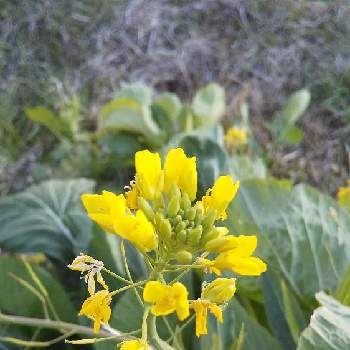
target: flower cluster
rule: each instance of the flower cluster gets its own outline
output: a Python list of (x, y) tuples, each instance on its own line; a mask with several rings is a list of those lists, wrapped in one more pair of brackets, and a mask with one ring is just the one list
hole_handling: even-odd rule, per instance
[[(136, 175), (125, 193), (120, 194), (104, 191), (100, 194), (82, 194), (82, 201), (90, 218), (106, 231), (118, 235), (135, 246), (144, 257), (149, 269), (149, 279), (135, 283), (131, 280), (125, 280), (128, 285), (110, 293), (101, 275), (102, 271), (117, 276), (104, 267), (103, 263), (85, 255), (78, 256), (69, 267), (84, 274), (87, 282), (90, 296), (83, 304), (80, 313), (94, 320), (94, 329), (97, 333), (102, 323), (108, 323), (111, 313), (110, 304), (113, 296), (129, 288), (143, 288), (142, 297), (145, 307), (142, 331), (142, 338), (127, 340), (122, 343), (121, 349), (151, 349), (148, 339), (147, 322), (148, 317), (164, 316), (175, 312), (180, 321), (185, 320), (193, 310), (196, 317), (196, 336), (208, 333), (206, 325), (208, 311), (214, 315), (219, 322), (223, 322), (223, 309), (233, 296), (236, 290), (236, 278), (216, 278), (211, 283), (203, 282), (200, 298), (191, 300), (187, 288), (180, 281), (184, 274), (193, 269), (199, 269), (205, 273), (219, 275), (226, 271), (233, 272), (237, 275), (258, 276), (267, 269), (265, 263), (257, 257), (252, 256), (257, 246), (257, 237), (252, 235), (232, 236), (221, 222), (227, 218), (226, 208), (235, 197), (239, 187), (239, 181), (235, 182), (229, 175), (219, 177), (213, 186), (201, 199), (197, 201), (197, 173), (195, 157), (187, 157), (182, 148), (177, 148), (169, 150), (162, 168), (160, 155), (146, 150), (135, 153)], [(95, 293), (95, 277), (103, 289)], [(174, 274), (178, 273), (177, 278), (170, 279)]]
[(230, 127), (227, 131), (224, 137), (224, 139), (225, 145), (228, 150), (232, 150), (243, 146), (247, 144), (248, 138), (247, 131), (241, 128), (234, 127)]
[(347, 186), (344, 187), (340, 187), (337, 193), (337, 198), (340, 205), (346, 208), (350, 209), (350, 179), (348, 180), (347, 181)]

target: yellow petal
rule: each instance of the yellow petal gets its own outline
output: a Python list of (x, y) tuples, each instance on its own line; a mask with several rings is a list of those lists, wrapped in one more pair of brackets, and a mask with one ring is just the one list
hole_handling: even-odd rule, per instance
[(151, 309), (152, 313), (157, 316), (169, 314), (176, 311), (179, 319), (182, 320), (188, 316), (189, 312), (188, 292), (185, 286), (178, 282), (171, 286), (163, 284), (157, 281), (151, 281), (146, 284), (144, 289), (143, 296), (144, 300), (149, 303), (154, 304)]
[(211, 302), (217, 304), (224, 304), (228, 302), (233, 296), (236, 290), (235, 278), (218, 278), (213, 281), (204, 287), (201, 297), (203, 299), (209, 300)]
[(223, 323), (223, 318), (222, 311), (220, 307), (214, 303), (213, 303), (209, 305), (209, 309), (214, 315), (219, 322)]
[(176, 148), (169, 151), (166, 157), (164, 168), (164, 189), (167, 194), (170, 193), (171, 188), (173, 184), (177, 185), (182, 191), (187, 193), (192, 201), (195, 199), (197, 190), (197, 182), (196, 157), (187, 157), (184, 152), (182, 148)]
[(245, 258), (240, 258), (236, 259), (232, 262), (231, 269), (233, 271), (237, 273), (238, 274), (248, 276), (258, 276), (260, 275), (267, 270), (267, 267), (265, 263), (260, 259), (256, 257), (249, 257)]
[(196, 316), (196, 336), (199, 337), (200, 335), (204, 335), (207, 334), (207, 309), (208, 311), (207, 305), (200, 300), (196, 300), (191, 303), (191, 308), (193, 308), (195, 312)]
[(238, 190), (239, 186), (239, 181), (235, 182), (233, 181), (232, 177), (227, 175), (228, 176), (220, 176), (215, 183), (212, 189), (208, 191), (206, 195), (202, 198), (202, 202), (205, 212), (212, 210), (216, 210), (217, 214), (217, 219), (225, 220), (227, 216), (226, 211), (228, 205), (234, 198)]
[(148, 346), (146, 342), (140, 339), (136, 339), (138, 340), (131, 340), (122, 342), (120, 350), (147, 350), (148, 348)]
[(159, 197), (163, 187), (162, 171), (161, 166), (161, 162), (160, 157), (158, 153), (153, 153), (147, 150), (136, 152), (135, 157), (136, 178), (136, 182), (138, 189), (143, 197), (149, 200), (154, 200)]

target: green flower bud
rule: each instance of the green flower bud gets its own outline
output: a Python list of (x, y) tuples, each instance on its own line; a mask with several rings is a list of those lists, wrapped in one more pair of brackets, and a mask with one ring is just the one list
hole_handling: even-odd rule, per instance
[(228, 302), (233, 296), (236, 290), (235, 278), (217, 278), (212, 282), (207, 285), (203, 287), (201, 298), (217, 304), (224, 304)]
[(203, 209), (201, 208), (196, 208), (196, 213), (194, 221), (196, 226), (202, 223), (203, 217)]
[(209, 211), (204, 218), (202, 222), (202, 223), (204, 230), (206, 230), (211, 229), (216, 219), (216, 215), (217, 215), (215, 210), (209, 210)]
[(182, 216), (181, 215), (177, 215), (175, 218), (175, 223), (177, 224), (181, 222), (182, 222)]
[(178, 233), (180, 231), (185, 229), (186, 227), (186, 226), (185, 222), (182, 221), (178, 223), (175, 228), (175, 232)]
[(168, 204), (167, 213), (169, 217), (174, 217), (178, 214), (180, 207), (180, 202), (178, 197), (172, 197)]
[(186, 220), (187, 219), (191, 221), (193, 221), (195, 219), (196, 213), (196, 209), (192, 207), (188, 209), (185, 213)]
[(157, 211), (154, 216), (154, 220), (156, 225), (157, 226), (159, 227), (161, 220), (162, 219), (164, 218), (163, 214), (159, 211)]
[(219, 237), (220, 233), (221, 232), (214, 227), (213, 229), (207, 232), (202, 235), (202, 244), (205, 244), (210, 241), (218, 237)]
[(182, 243), (186, 243), (187, 238), (187, 234), (186, 230), (182, 229), (184, 230), (182, 230), (178, 232), (177, 231), (176, 237), (177, 241)]
[(168, 240), (171, 238), (172, 232), (171, 224), (170, 224), (169, 220), (165, 219), (166, 218), (161, 218), (159, 224), (158, 229), (161, 236), (164, 240)]
[(188, 236), (188, 243), (193, 246), (198, 244), (201, 238), (202, 234), (202, 226), (199, 226), (195, 228), (190, 230)]
[(177, 185), (173, 184), (171, 187), (171, 191), (170, 191), (172, 199), (173, 197), (174, 199), (174, 197), (180, 200), (181, 196), (181, 192)]
[(184, 212), (188, 211), (191, 207), (191, 201), (187, 193), (185, 191), (182, 195), (182, 197), (180, 203), (181, 208), (185, 211)]
[(192, 254), (189, 252), (185, 250), (177, 252), (174, 256), (177, 261), (182, 264), (188, 264), (192, 262)]
[(149, 203), (142, 197), (138, 197), (138, 206), (144, 213), (148, 219), (149, 221), (153, 222), (154, 218), (154, 214), (155, 215), (153, 210)]
[(205, 244), (205, 250), (209, 252), (219, 252), (223, 246), (227, 243), (227, 239), (224, 235), (224, 237), (221, 237), (215, 238), (209, 241)]

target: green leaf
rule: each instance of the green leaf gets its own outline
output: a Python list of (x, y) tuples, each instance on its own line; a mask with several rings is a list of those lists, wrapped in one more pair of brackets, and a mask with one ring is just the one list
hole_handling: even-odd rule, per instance
[[(0, 294), (0, 308), (3, 312), (18, 315), (30, 317), (44, 317), (43, 308), (39, 299), (32, 293), (20, 284), (11, 276), (13, 275), (24, 280), (36, 288), (36, 286), (27, 270), (23, 262), (15, 258), (7, 256), (0, 256), (0, 283), (1, 287)], [(71, 322), (76, 322), (76, 311), (64, 290), (58, 281), (53, 278), (48, 272), (39, 267), (35, 267), (34, 270), (41, 282), (45, 287), (56, 310), (58, 315), (62, 321)]]
[(143, 136), (148, 142), (159, 143), (159, 139), (161, 135), (161, 131), (155, 122), (152, 118), (150, 106), (142, 104), (135, 99), (123, 97), (119, 97), (105, 105), (101, 111), (100, 128), (100, 133), (107, 133), (110, 131), (116, 132), (117, 131), (124, 131), (138, 134)]
[(343, 305), (323, 292), (321, 292), (316, 295), (317, 300), (320, 302), (321, 306), (315, 310), (311, 318), (309, 326), (306, 329), (301, 336), (298, 345), (297, 350), (344, 350), (350, 348), (350, 308)]
[(66, 137), (70, 137), (70, 131), (69, 126), (65, 120), (58, 117), (51, 111), (44, 107), (36, 107), (30, 108), (25, 109), (25, 113), (28, 118), (34, 121), (47, 127), (57, 138)]
[[(244, 339), (243, 344), (240, 345), (242, 350), (282, 350), (277, 340), (269, 334), (267, 330), (249, 316), (245, 310), (238, 301), (233, 300), (224, 311), (224, 323), (221, 324), (213, 320), (212, 316), (210, 316), (208, 327), (208, 335), (200, 338), (202, 350), (218, 349), (225, 350), (234, 345), (241, 332), (242, 327), (244, 327)], [(211, 341), (216, 339), (215, 334), (220, 335), (220, 347)]]
[(241, 180), (253, 178), (266, 178), (267, 174), (267, 170), (265, 165), (262, 159), (258, 157), (251, 157), (244, 155), (234, 155), (229, 159), (231, 170), (231, 174), (235, 180)]
[(261, 256), (270, 266), (283, 275), (298, 296), (313, 296), (317, 291), (335, 289), (350, 260), (350, 218), (346, 211), (338, 206), (334, 199), (306, 185), (298, 185), (291, 189), (289, 185), (276, 180), (260, 180), (242, 180), (238, 195), (229, 209), (229, 218), (228, 223), (232, 233), (257, 234), (258, 238), (258, 248), (257, 255)]
[(17, 252), (42, 252), (48, 256), (65, 264), (70, 263), (71, 259), (82, 251), (86, 251), (90, 236), (92, 222), (87, 216), (80, 203), (80, 194), (85, 193), (92, 193), (94, 184), (92, 181), (84, 179), (75, 179), (71, 180), (50, 180), (29, 188), (22, 192), (5, 197), (0, 200), (0, 248), (6, 251)]
[(192, 108), (196, 118), (196, 126), (208, 125), (216, 123), (222, 118), (225, 112), (225, 91), (222, 87), (215, 83), (211, 83), (206, 86), (198, 90), (193, 99)]
[(347, 306), (350, 306), (350, 264), (342, 278), (338, 287), (335, 295), (337, 299), (338, 300), (343, 304)]
[(148, 106), (151, 105), (153, 92), (151, 88), (143, 83), (141, 82), (134, 82), (132, 83), (122, 83), (121, 86), (120, 90), (117, 91), (116, 96), (117, 97), (122, 97), (134, 100), (138, 102), (139, 104)]
[(303, 140), (304, 136), (304, 132), (299, 128), (295, 126), (291, 126), (290, 128), (286, 129), (280, 138), (280, 141), (293, 145), (297, 145), (298, 144)]
[(268, 271), (263, 274), (262, 278), (262, 282), (264, 297), (264, 304), (267, 317), (270, 326), (275, 337), (280, 341), (281, 345), (284, 350), (290, 350), (295, 349), (295, 344), (293, 340), (289, 326), (286, 317), (283, 303), (282, 292), (280, 287), (278, 275), (272, 272), (271, 267)]
[(154, 100), (153, 105), (158, 107), (164, 111), (169, 120), (175, 122), (181, 110), (182, 106), (182, 104), (180, 100), (176, 94), (170, 93), (165, 93), (161, 94)]

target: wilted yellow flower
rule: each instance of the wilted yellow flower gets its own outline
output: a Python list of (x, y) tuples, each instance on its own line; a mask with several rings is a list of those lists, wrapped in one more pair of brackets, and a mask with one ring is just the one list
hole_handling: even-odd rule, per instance
[(235, 278), (218, 278), (208, 284), (204, 285), (201, 295), (201, 299), (208, 300), (213, 303), (218, 304), (224, 304), (228, 302), (233, 296), (236, 290)]
[(226, 209), (229, 204), (234, 198), (238, 190), (239, 186), (239, 181), (234, 182), (231, 176), (227, 175), (228, 176), (220, 176), (216, 181), (212, 189), (208, 190), (206, 195), (202, 199), (202, 204), (205, 212), (208, 212), (210, 210), (215, 210), (217, 213), (217, 219), (223, 220), (227, 218)]
[(136, 215), (127, 215), (119, 216), (114, 222), (114, 230), (122, 237), (128, 240), (141, 250), (141, 251), (146, 252), (153, 250), (157, 247), (157, 237), (154, 228), (152, 224), (145, 215), (142, 210), (137, 210)]
[(73, 260), (72, 264), (68, 265), (69, 269), (76, 271), (80, 271), (83, 275), (85, 272), (85, 281), (88, 285), (88, 290), (90, 295), (93, 295), (95, 292), (95, 281), (94, 277), (96, 276), (97, 281), (103, 288), (108, 290), (108, 287), (105, 282), (102, 276), (101, 271), (104, 266), (103, 262), (95, 259), (87, 255), (81, 254)]
[(145, 341), (141, 339), (137, 339), (135, 340), (131, 340), (122, 342), (121, 345), (120, 350), (149, 350), (151, 349)]
[(110, 293), (106, 290), (102, 290), (91, 296), (85, 300), (83, 304), (79, 313), (80, 316), (83, 315), (88, 317), (94, 321), (94, 333), (98, 333), (101, 326), (101, 322), (108, 323), (111, 315), (111, 311), (110, 304), (112, 299)]
[(143, 297), (146, 302), (153, 304), (151, 311), (155, 316), (167, 315), (175, 311), (179, 319), (183, 320), (188, 317), (189, 313), (189, 309), (188, 292), (185, 286), (181, 283), (177, 282), (172, 285), (167, 285), (162, 283), (158, 281), (149, 281), (145, 286), (143, 293)]
[(245, 236), (243, 235), (238, 237), (238, 243), (236, 248), (220, 253), (213, 261), (203, 258), (198, 258), (197, 262), (204, 267), (204, 269), (217, 274), (217, 275), (221, 275), (222, 271), (228, 269), (238, 274), (250, 276), (257, 276), (266, 271), (267, 267), (265, 263), (259, 258), (251, 256), (255, 250), (257, 245), (257, 236)]
[(347, 186), (345, 187), (340, 187), (337, 193), (337, 197), (338, 203), (342, 206), (350, 209), (350, 179), (348, 180), (347, 181)]
[(218, 321), (222, 323), (223, 321), (222, 311), (220, 307), (214, 303), (209, 302), (205, 300), (198, 299), (191, 302), (190, 307), (195, 311), (196, 315), (196, 335), (198, 336), (202, 335), (207, 334), (207, 318), (208, 310), (216, 317)]
[(247, 131), (241, 128), (234, 127), (230, 127), (227, 131), (224, 137), (224, 141), (226, 146), (228, 149), (232, 149), (246, 144), (247, 142)]
[(197, 182), (196, 157), (187, 157), (182, 148), (176, 148), (169, 151), (166, 157), (164, 168), (165, 177), (164, 184), (166, 193), (169, 193), (173, 184), (177, 185), (182, 191), (187, 193), (191, 200), (195, 200), (197, 189)]
[(125, 214), (126, 208), (125, 199), (123, 195), (117, 195), (111, 192), (107, 191), (103, 191), (102, 195), (94, 194), (82, 194), (81, 199), (87, 212), (89, 217), (98, 224), (105, 230), (112, 233), (115, 233), (113, 224), (116, 217), (120, 215)]
[(136, 180), (136, 184), (141, 196), (149, 200), (154, 200), (159, 197), (163, 188), (163, 173), (161, 168), (161, 164), (160, 155), (157, 153), (153, 153), (147, 150), (145, 150), (136, 152), (135, 156)]

